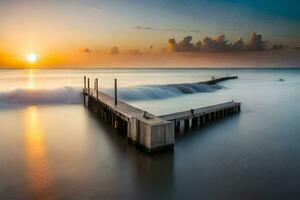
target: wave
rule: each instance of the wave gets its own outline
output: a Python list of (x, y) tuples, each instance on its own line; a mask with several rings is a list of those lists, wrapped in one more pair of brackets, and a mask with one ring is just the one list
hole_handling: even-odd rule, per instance
[[(121, 99), (131, 101), (137, 100), (158, 99), (170, 98), (188, 94), (207, 92), (213, 92), (219, 89), (223, 88), (223, 86), (217, 85), (209, 85), (193, 83), (184, 83), (180, 84), (176, 84), (156, 85), (140, 86), (136, 87), (120, 88), (118, 88), (118, 97)], [(113, 89), (106, 89), (105, 92), (110, 95), (113, 95)]]
[[(65, 88), (49, 89), (17, 89), (12, 91), (0, 93), (0, 107), (11, 107), (32, 105), (55, 104), (78, 104), (82, 103), (83, 97), (82, 99), (81, 89), (77, 88), (69, 87), (63, 87)], [(118, 97), (123, 100), (133, 101), (136, 100), (159, 99), (170, 98), (188, 94), (203, 92), (212, 92), (218, 89), (222, 88), (222, 86), (216, 85), (209, 85), (186, 83), (188, 84), (177, 84), (157, 85), (139, 86), (123, 88), (118, 88)], [(104, 92), (112, 96), (114, 95), (114, 91), (111, 87), (110, 89), (103, 89)]]
[(32, 105), (55, 104), (78, 104), (82, 102), (81, 90), (76, 88), (68, 87), (63, 87), (65, 88), (51, 89), (17, 89), (12, 91), (0, 93), (0, 107), (11, 107), (28, 105)]

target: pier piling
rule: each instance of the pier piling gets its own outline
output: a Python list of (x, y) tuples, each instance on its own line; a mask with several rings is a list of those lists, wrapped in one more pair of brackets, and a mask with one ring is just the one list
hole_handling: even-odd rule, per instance
[(90, 78), (87, 79), (88, 87), (88, 95), (90, 95)]
[(117, 106), (117, 79), (114, 79), (114, 93), (115, 99), (114, 97), (115, 101), (115, 106)]
[(86, 89), (86, 76), (84, 76), (84, 89)]

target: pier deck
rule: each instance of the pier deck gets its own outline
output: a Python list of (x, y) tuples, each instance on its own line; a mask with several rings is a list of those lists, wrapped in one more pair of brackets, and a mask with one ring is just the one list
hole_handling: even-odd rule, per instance
[(204, 115), (210, 113), (217, 112), (223, 110), (232, 108), (239, 107), (241, 103), (230, 101), (231, 102), (220, 103), (222, 104), (213, 105), (205, 107), (197, 108), (198, 109), (193, 109), (193, 113), (192, 115), (191, 110), (174, 113), (158, 116), (166, 120), (170, 121), (183, 120), (188, 119), (199, 116)]
[(223, 103), (195, 109), (169, 114), (158, 116), (168, 121), (172, 121), (174, 125), (174, 129), (176, 132), (180, 131), (182, 124), (181, 126), (182, 122), (185, 130), (192, 128), (202, 127), (210, 122), (220, 119), (232, 114), (240, 111), (240, 109), (241, 103), (237, 102), (230, 101), (230, 102)]
[(96, 94), (97, 91), (95, 89), (91, 89), (90, 92), (91, 92), (90, 97), (92, 97), (99, 101), (114, 110), (114, 112), (126, 120), (128, 120), (132, 118), (134, 118), (138, 119), (142, 121), (146, 121), (151, 124), (160, 123), (165, 120), (150, 113), (146, 113), (147, 118), (144, 117), (144, 113), (146, 112), (138, 108), (132, 106), (122, 101), (118, 100), (117, 101), (117, 105), (115, 105), (115, 99), (112, 97), (100, 91), (98, 91), (98, 99), (97, 99)]
[(212, 79), (207, 81), (199, 82), (197, 83), (200, 84), (204, 84), (211, 85), (216, 84), (220, 82), (234, 79), (238, 79), (238, 76), (226, 76), (228, 77), (224, 77), (218, 78), (212, 77)]

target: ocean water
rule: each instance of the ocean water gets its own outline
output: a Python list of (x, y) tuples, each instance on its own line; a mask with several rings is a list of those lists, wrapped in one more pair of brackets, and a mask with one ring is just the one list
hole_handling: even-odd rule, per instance
[[(10, 70), (2, 69), (0, 73), (0, 199), (70, 199), (74, 200), (97, 199), (249, 199), (300, 199), (300, 69), (58, 69), (38, 69)], [(233, 100), (242, 102), (242, 111), (239, 113), (200, 129), (177, 135), (174, 151), (151, 155), (137, 149), (127, 142), (126, 138), (105, 124), (98, 121), (82, 105), (81, 93), (84, 75), (100, 79), (100, 89), (109, 94), (113, 94), (113, 79), (118, 78), (119, 97), (130, 104), (157, 115), (171, 113)], [(222, 82), (214, 86), (202, 86), (194, 83), (207, 80), (213, 76), (217, 76), (238, 75), (239, 79)]]

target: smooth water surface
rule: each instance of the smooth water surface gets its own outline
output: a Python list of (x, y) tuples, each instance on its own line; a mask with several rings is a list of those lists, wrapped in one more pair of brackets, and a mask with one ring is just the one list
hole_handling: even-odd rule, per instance
[[(135, 199), (300, 199), (300, 73), (299, 69), (127, 69), (106, 69), (44, 70), (0, 70), (0, 199)], [(100, 78), (101, 89), (112, 95), (113, 78), (118, 78), (120, 98), (133, 105), (158, 115), (234, 100), (242, 102), (242, 112), (234, 115), (203, 128), (176, 137), (174, 152), (168, 152), (152, 155), (143, 152), (130, 145), (122, 134), (116, 132), (108, 126), (98, 121), (82, 106), (80, 93), (83, 83), (83, 75)], [(239, 79), (221, 83), (217, 86), (209, 88), (187, 84), (206, 80), (213, 76), (226, 76), (238, 75)]]

